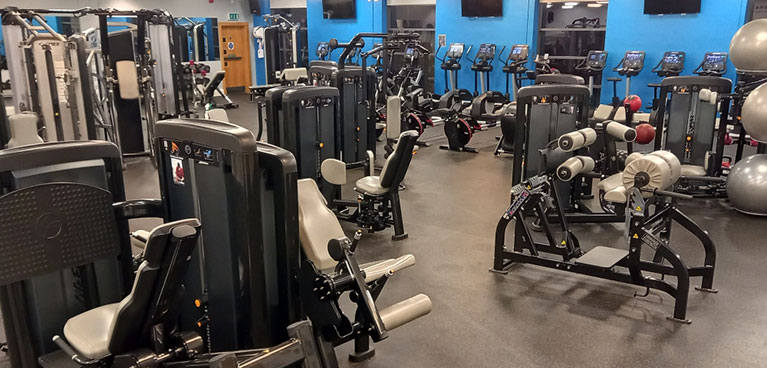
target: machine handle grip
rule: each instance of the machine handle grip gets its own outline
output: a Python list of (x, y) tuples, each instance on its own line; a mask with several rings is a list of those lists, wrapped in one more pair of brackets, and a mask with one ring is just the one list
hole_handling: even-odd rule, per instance
[(388, 307), (380, 311), (379, 314), (386, 330), (389, 331), (397, 328), (425, 315), (431, 312), (432, 308), (432, 303), (429, 297), (423, 294), (420, 294)]
[(414, 265), (415, 263), (415, 256), (408, 254), (395, 259), (387, 260), (363, 269), (365, 273), (365, 281), (370, 282), (374, 281), (385, 275), (391, 276), (401, 270)]

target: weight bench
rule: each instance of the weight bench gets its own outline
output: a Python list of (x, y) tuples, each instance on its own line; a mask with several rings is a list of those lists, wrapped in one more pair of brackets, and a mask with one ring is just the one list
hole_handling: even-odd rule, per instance
[[(219, 88), (225, 77), (225, 71), (221, 70), (216, 72), (210, 80), (204, 85), (202, 93), (203, 97), (203, 106), (209, 106), (216, 108), (229, 109), (239, 107)], [(214, 102), (214, 98), (216, 92), (226, 100), (226, 104), (218, 104)]]
[[(389, 277), (402, 270), (415, 264), (415, 257), (409, 254), (396, 258), (358, 265), (354, 253), (362, 232), (357, 230), (353, 241), (346, 237), (335, 214), (328, 207), (314, 179), (299, 179), (298, 184), (298, 207), (299, 239), (307, 259), (301, 270), (301, 281), (302, 295), (311, 295), (310, 301), (305, 300), (305, 307), (310, 318), (316, 326), (320, 326), (325, 339), (337, 345), (355, 339), (354, 353), (349, 356), (352, 361), (361, 361), (374, 356), (374, 349), (369, 347), (369, 338), (377, 342), (387, 337), (389, 331), (401, 326), (429, 313), (433, 304), (427, 295), (420, 294), (393, 305), (379, 312), (375, 301)], [(358, 305), (354, 323), (345, 317), (335, 301), (347, 289), (358, 296), (352, 299)]]

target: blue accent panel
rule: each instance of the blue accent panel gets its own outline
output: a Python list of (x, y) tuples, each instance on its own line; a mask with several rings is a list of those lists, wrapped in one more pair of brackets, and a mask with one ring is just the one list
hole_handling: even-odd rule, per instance
[[(266, 79), (264, 58), (258, 58), (258, 51), (261, 46), (262, 47), (256, 39), (252, 37), (253, 41), (253, 50), (254, 54), (253, 58), (255, 65), (255, 85), (262, 85), (266, 84)], [(261, 8), (261, 15), (253, 14), (253, 27), (266, 26), (267, 24), (263, 18), (263, 14), (267, 14), (270, 13), (270, 5), (269, 0), (259, 0), (260, 10)]]
[[(650, 71), (660, 59), (665, 51), (686, 51), (685, 69), (682, 75), (691, 75), (693, 70), (702, 60), (705, 52), (728, 52), (730, 39), (744, 22), (747, 0), (702, 0), (701, 13), (686, 15), (643, 15), (643, 1), (636, 0), (626, 1), (610, 1), (608, 9), (605, 49), (609, 52), (603, 83), (602, 103), (609, 104), (613, 94), (612, 83), (605, 81), (607, 77), (618, 76), (612, 69), (620, 60), (627, 50), (641, 50), (646, 52), (645, 68), (639, 75), (631, 79), (631, 93), (639, 95), (645, 107), (652, 102), (652, 90), (646, 84), (659, 82), (660, 78)], [(726, 77), (735, 80), (735, 70), (730, 62)], [(618, 82), (618, 95), (623, 96), (625, 89), (625, 82)]]
[[(503, 17), (483, 18), (469, 18), (461, 16), (461, 0), (437, 0), (436, 5), (436, 35), (445, 34), (447, 44), (455, 42), (465, 43), (468, 50), (469, 45), (473, 45), (471, 52), (462, 59), (463, 67), (459, 73), (458, 82), (459, 88), (465, 88), (473, 91), (474, 81), (474, 74), (470, 69), (471, 62), (478, 48), (481, 43), (496, 43), (498, 53), (506, 45), (503, 55), (499, 55), (494, 63), (494, 70), (491, 75), (490, 89), (503, 92), (505, 88), (505, 76), (501, 69), (503, 65), (502, 61), (507, 55), (512, 44), (530, 44), (530, 50), (535, 50), (537, 11), (536, 0), (504, 0)], [(443, 93), (445, 86), (444, 73), (440, 68), (440, 61), (435, 59), (435, 89), (436, 93)], [(442, 47), (439, 57), (441, 57), (446, 49)], [(434, 44), (435, 50), (439, 44)], [(435, 42), (439, 42), (437, 36)]]

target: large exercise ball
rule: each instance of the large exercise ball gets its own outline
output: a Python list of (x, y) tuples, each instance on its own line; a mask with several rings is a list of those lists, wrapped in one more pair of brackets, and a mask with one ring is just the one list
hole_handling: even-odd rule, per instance
[(729, 52), (731, 61), (739, 71), (746, 72), (760, 72), (767, 71), (767, 38), (767, 19), (759, 19), (750, 22), (741, 27), (736, 33), (731, 40)]
[(741, 114), (741, 120), (743, 125), (750, 136), (757, 141), (767, 142), (767, 84), (763, 84), (751, 92), (743, 103)]
[(727, 179), (727, 194), (730, 201), (738, 211), (749, 214), (763, 216), (767, 216), (767, 154), (756, 154), (748, 157), (740, 161), (732, 167)]

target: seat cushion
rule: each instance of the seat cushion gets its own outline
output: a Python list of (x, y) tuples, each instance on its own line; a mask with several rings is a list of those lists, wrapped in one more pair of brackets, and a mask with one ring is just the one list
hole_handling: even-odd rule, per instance
[(606, 192), (604, 196), (605, 201), (616, 203), (627, 203), (627, 189), (622, 185), (619, 186), (611, 190)]
[(100, 359), (110, 355), (109, 348), (110, 339), (109, 332), (112, 322), (118, 312), (119, 302), (102, 306), (82, 313), (69, 319), (66, 323), (63, 331), (66, 339), (73, 348), (79, 353), (85, 357), (91, 359)]
[(606, 193), (611, 191), (616, 188), (624, 186), (622, 180), (623, 175), (621, 172), (616, 174), (612, 175), (605, 179), (601, 180), (598, 184), (598, 188)]
[(681, 165), (681, 175), (686, 176), (706, 176), (706, 171), (704, 167), (703, 166), (693, 165)]
[(367, 176), (358, 180), (355, 185), (355, 191), (364, 194), (379, 196), (385, 194), (389, 192), (389, 188), (385, 188), (380, 185), (380, 181), (379, 176)]

